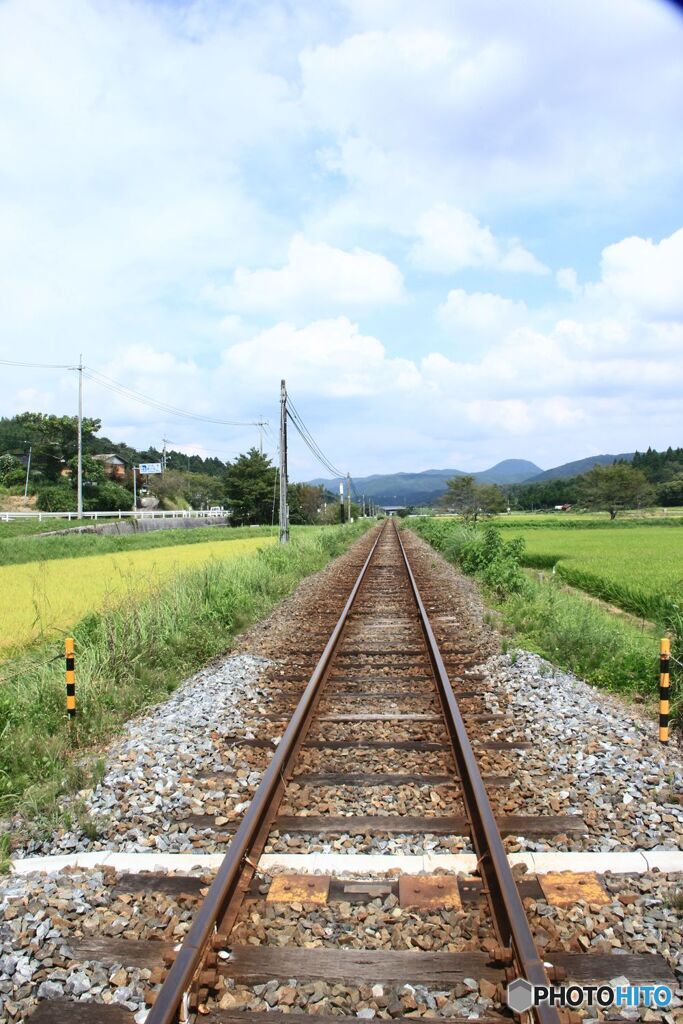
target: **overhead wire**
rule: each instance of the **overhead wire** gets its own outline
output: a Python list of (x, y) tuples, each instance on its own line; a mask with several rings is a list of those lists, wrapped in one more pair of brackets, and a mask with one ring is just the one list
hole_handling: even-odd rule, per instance
[(340, 471), (322, 451), (320, 447), (313, 437), (288, 395), (287, 402), (287, 411), (288, 417), (304, 442), (319, 463), (329, 472), (335, 477), (342, 479), (345, 474)]
[(89, 367), (85, 367), (83, 371), (85, 377), (104, 388), (125, 398), (170, 414), (202, 422), (206, 422), (226, 426), (259, 426), (259, 421), (232, 421), (196, 414), (143, 394)]
[(0, 364), (5, 365), (34, 368), (59, 369), (78, 369), (78, 365), (66, 364), (62, 364), (46, 363), (0, 359)]

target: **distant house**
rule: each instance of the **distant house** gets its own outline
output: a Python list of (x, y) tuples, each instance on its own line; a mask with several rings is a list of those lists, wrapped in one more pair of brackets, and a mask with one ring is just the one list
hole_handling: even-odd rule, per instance
[(97, 454), (93, 456), (94, 460), (103, 463), (104, 471), (107, 478), (117, 481), (125, 480), (128, 465), (127, 461), (113, 453), (108, 454)]

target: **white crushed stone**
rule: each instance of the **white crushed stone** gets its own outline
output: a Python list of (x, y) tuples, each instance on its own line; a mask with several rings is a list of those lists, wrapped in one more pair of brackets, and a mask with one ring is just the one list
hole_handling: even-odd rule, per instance
[[(89, 816), (104, 823), (102, 837), (90, 841), (80, 830), (57, 833), (49, 841), (33, 840), (18, 855), (54, 854), (92, 850), (183, 852), (194, 850), (191, 839), (196, 832), (177, 832), (177, 819), (203, 810), (197, 803), (191, 782), (183, 783), (180, 778), (186, 773), (190, 777), (200, 771), (215, 772), (224, 767), (211, 733), (219, 726), (222, 732), (240, 731), (244, 721), (241, 706), (245, 699), (258, 699), (258, 680), (268, 663), (264, 658), (240, 654), (206, 668), (185, 681), (166, 701), (143, 716), (126, 723), (126, 737), (114, 744), (108, 751), (106, 773), (102, 782), (84, 797)], [(260, 773), (252, 772), (244, 779), (230, 779), (230, 792), (216, 790), (209, 795), (224, 806), (232, 800), (235, 808), (250, 800), (252, 791), (260, 780)]]
[[(662, 851), (683, 849), (683, 758), (677, 745), (662, 746), (658, 741), (656, 720), (642, 717), (623, 701), (559, 669), (536, 654), (520, 650), (490, 658), (480, 669), (491, 678), (500, 709), (514, 721), (515, 737), (533, 742), (533, 748), (504, 754), (514, 760), (515, 788), (541, 779), (544, 794), (553, 796), (556, 813), (581, 815), (589, 826), (586, 838), (571, 836), (569, 848), (590, 851), (627, 851), (633, 849)], [(510, 739), (509, 721), (491, 730), (490, 739)], [(518, 848), (530, 850), (549, 850), (551, 843), (526, 841)]]

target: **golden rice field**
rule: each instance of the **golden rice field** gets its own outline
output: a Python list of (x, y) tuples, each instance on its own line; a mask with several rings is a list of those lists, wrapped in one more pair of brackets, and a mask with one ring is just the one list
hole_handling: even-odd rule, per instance
[(89, 613), (117, 603), (180, 571), (193, 568), (213, 559), (223, 561), (247, 554), (274, 542), (270, 536), (243, 539), (225, 540), (66, 559), (33, 562), (0, 567), (0, 649), (24, 645), (41, 636), (55, 636), (69, 629)]

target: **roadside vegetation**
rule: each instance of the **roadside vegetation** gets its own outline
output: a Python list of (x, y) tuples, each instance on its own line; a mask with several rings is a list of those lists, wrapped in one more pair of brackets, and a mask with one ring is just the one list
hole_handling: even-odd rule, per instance
[[(540, 579), (531, 577), (523, 568), (528, 559), (525, 537), (512, 537), (492, 524), (476, 527), (457, 520), (425, 518), (411, 521), (411, 527), (445, 557), (482, 582), (490, 602), (498, 613), (503, 627), (522, 645), (541, 654), (554, 663), (601, 687), (631, 695), (648, 702), (656, 701), (658, 693), (658, 633), (672, 636), (672, 654), (680, 661), (683, 649), (683, 620), (672, 591), (654, 591), (648, 609), (657, 628), (654, 634), (565, 589), (559, 572)], [(637, 540), (629, 529), (623, 537), (615, 538), (612, 569), (615, 577), (621, 550), (625, 590), (619, 595), (613, 590), (614, 597), (639, 590)], [(682, 710), (680, 673), (677, 669), (673, 679), (673, 717), (680, 722)], [(576, 530), (554, 532), (571, 546), (578, 535)], [(611, 536), (599, 531), (588, 535), (600, 541), (610, 540)], [(599, 565), (595, 565), (595, 578), (599, 578)], [(664, 552), (665, 540), (660, 537), (659, 543)], [(648, 531), (655, 543), (654, 531)], [(679, 536), (674, 529), (670, 536)]]
[(88, 753), (111, 738), (129, 717), (168, 696), (183, 678), (194, 672), (213, 657), (229, 650), (236, 633), (265, 615), (306, 576), (322, 568), (332, 558), (340, 554), (373, 523), (369, 519), (341, 527), (312, 528), (295, 532), (289, 546), (273, 544), (232, 560), (211, 560), (200, 566), (157, 581), (146, 593), (120, 594), (118, 604), (88, 615), (75, 626), (77, 717), (70, 725), (64, 710), (64, 665), (60, 640), (39, 644), (0, 664), (0, 816), (19, 808), (29, 817), (42, 819), (46, 828), (59, 824), (59, 796), (90, 784), (101, 770)]

